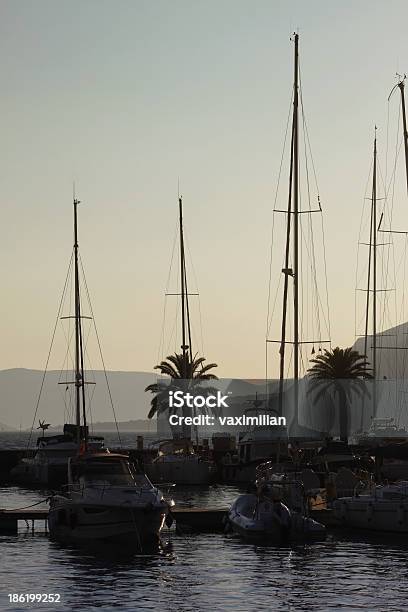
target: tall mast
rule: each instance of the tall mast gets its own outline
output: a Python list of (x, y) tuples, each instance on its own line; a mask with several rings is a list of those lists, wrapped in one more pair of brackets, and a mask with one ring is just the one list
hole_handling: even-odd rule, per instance
[(73, 203), (74, 207), (74, 281), (75, 303), (75, 377), (76, 399), (76, 415), (77, 437), (78, 447), (81, 442), (81, 399), (82, 401), (82, 414), (84, 429), (84, 434), (85, 446), (87, 443), (87, 437), (85, 400), (84, 377), (83, 349), (82, 338), (81, 313), (79, 280), (78, 235), (77, 206), (81, 202), (74, 197)]
[(183, 378), (186, 378), (187, 352), (188, 347), (186, 343), (186, 283), (185, 266), (184, 245), (183, 224), (183, 220), (182, 197), (179, 197), (179, 222), (180, 244), (180, 268), (181, 290), (181, 313), (182, 335), (182, 344), (181, 346), (183, 358)]
[(75, 197), (73, 201), (74, 209), (74, 275), (75, 321), (75, 378), (76, 400), (76, 415), (77, 437), (78, 446), (80, 445), (81, 439), (80, 431), (81, 417), (81, 413), (80, 406), (81, 402), (80, 397), (80, 344), (79, 340), (80, 332), (80, 316), (79, 311), (80, 307), (79, 284), (78, 259), (78, 239), (77, 216), (77, 206), (79, 202)]
[(282, 271), (284, 275), (283, 304), (281, 330), (281, 339), (279, 352), (280, 354), (280, 366), (279, 389), (279, 414), (282, 415), (283, 409), (283, 396), (284, 388), (285, 366), (286, 332), (287, 306), (288, 289), (289, 281), (289, 276), (293, 276), (293, 270), (289, 267), (290, 251), (291, 229), (292, 195), (293, 161), (293, 146), (294, 136), (293, 124), (292, 127), (291, 150), (289, 181), (288, 208), (287, 213), (286, 240), (285, 253), (285, 266)]
[(294, 355), (294, 379), (295, 383), (294, 390), (294, 399), (295, 421), (297, 425), (298, 413), (298, 389), (299, 367), (299, 234), (299, 157), (298, 144), (299, 140), (298, 125), (298, 90), (299, 86), (298, 81), (299, 74), (298, 61), (298, 44), (299, 36), (295, 33), (294, 72), (294, 97), (293, 120), (293, 214), (294, 236), (293, 269), (294, 299), (294, 343), (293, 347)]
[(406, 118), (405, 95), (404, 91), (405, 83), (405, 77), (397, 84), (400, 90), (401, 98), (402, 113), (403, 121), (403, 133), (404, 141), (405, 161), (406, 171), (407, 193), (408, 191), (408, 141), (407, 122)]
[[(372, 418), (376, 417), (377, 399), (376, 377), (377, 373), (377, 230), (377, 160), (377, 153), (376, 126), (373, 151), (373, 167), (372, 186), (371, 207), (370, 218), (369, 251), (366, 298), (365, 326), (364, 345), (364, 355), (368, 355), (369, 326), (370, 312), (370, 296), (372, 292), (372, 342), (371, 346), (372, 356), (371, 356), (373, 380), (372, 407)], [(362, 407), (362, 420), (363, 418), (365, 399), (363, 395)], [(363, 427), (363, 420), (360, 426)], [(379, 224), (381, 225), (382, 216)]]
[(376, 389), (377, 359), (377, 207), (376, 203), (377, 179), (377, 148), (376, 133), (375, 135), (374, 142), (373, 165), (372, 201), (372, 227), (373, 271), (373, 309), (372, 328), (373, 338), (372, 351), (373, 385), (373, 417), (376, 417)]
[[(290, 165), (289, 172), (289, 185), (287, 209), (283, 210), (274, 208), (274, 212), (284, 213), (286, 217), (286, 239), (284, 267), (281, 271), (284, 275), (283, 304), (281, 328), (281, 335), (279, 340), (266, 339), (266, 342), (279, 343), (280, 365), (279, 388), (278, 398), (279, 414), (282, 415), (283, 409), (284, 382), (285, 378), (285, 360), (286, 344), (291, 344), (293, 348), (293, 368), (294, 390), (293, 403), (294, 409), (291, 425), (298, 426), (300, 359), (300, 344), (321, 344), (330, 342), (330, 340), (324, 340), (320, 337), (316, 340), (304, 341), (300, 339), (299, 320), (299, 308), (300, 276), (301, 272), (299, 246), (299, 228), (300, 213), (323, 213), (318, 195), (318, 208), (299, 211), (299, 189), (300, 185), (299, 170), (299, 109), (300, 89), (299, 66), (299, 35), (295, 32), (293, 36), (294, 47), (293, 113), (292, 118)], [(289, 277), (293, 278), (293, 341), (286, 340), (289, 284)]]
[[(298, 117), (298, 45), (299, 35), (295, 33), (294, 38), (294, 89), (290, 164), (286, 238), (285, 259), (285, 266), (282, 272), (284, 273), (283, 306), (281, 331), (280, 350), (279, 407), (279, 415), (283, 410), (283, 397), (284, 387), (287, 307), (287, 303), (289, 276), (293, 276), (294, 298), (294, 339), (293, 346), (294, 350), (295, 410), (295, 417), (297, 421), (298, 401), (298, 392), (297, 383), (299, 376), (299, 287), (298, 282), (299, 252), (298, 248), (299, 192)], [(291, 217), (292, 213), (294, 217), (293, 222), (294, 236), (293, 263), (293, 269), (289, 267), (291, 231)]]

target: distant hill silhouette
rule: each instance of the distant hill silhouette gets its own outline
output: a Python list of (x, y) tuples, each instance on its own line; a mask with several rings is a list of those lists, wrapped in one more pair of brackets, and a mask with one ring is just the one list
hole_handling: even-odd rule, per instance
[(3, 423), (0, 423), (0, 432), (16, 431), (16, 428), (11, 427)]
[[(150, 420), (146, 419), (136, 419), (138, 420), (118, 421), (117, 425), (120, 432), (156, 432), (156, 422), (154, 419)], [(113, 421), (108, 421), (100, 422), (93, 422), (93, 432), (116, 432), (116, 423)], [(63, 425), (61, 424), (50, 428), (48, 431), (62, 430)]]
[[(388, 379), (402, 379), (407, 377), (408, 373), (408, 323), (403, 323), (395, 327), (385, 330), (377, 335), (377, 368), (378, 366), (377, 377), (380, 379), (385, 377)], [(357, 340), (353, 346), (353, 348), (362, 354), (364, 353), (364, 337)], [(367, 346), (367, 356), (369, 361), (372, 362), (372, 338), (369, 336)], [(384, 347), (382, 351), (380, 347)], [(400, 347), (396, 349), (393, 347)]]
[[(0, 414), (3, 422), (11, 424), (3, 426), (9, 430), (22, 424), (23, 429), (30, 428), (33, 420), (43, 374), (40, 370), (18, 368), (0, 371)], [(126, 421), (137, 419), (145, 419), (149, 410), (151, 395), (144, 392), (145, 387), (155, 381), (157, 376), (153, 373), (111, 371), (107, 373), (117, 420)], [(67, 411), (64, 400), (68, 400), (73, 390), (73, 385), (58, 384), (60, 376), (60, 371), (49, 371), (46, 376), (44, 387), (36, 418), (35, 427), (40, 419), (44, 419), (53, 426), (63, 424)], [(91, 373), (96, 384), (86, 387), (93, 396), (91, 404), (92, 421), (103, 421), (110, 422), (114, 421), (105, 379), (104, 371), (96, 371)]]

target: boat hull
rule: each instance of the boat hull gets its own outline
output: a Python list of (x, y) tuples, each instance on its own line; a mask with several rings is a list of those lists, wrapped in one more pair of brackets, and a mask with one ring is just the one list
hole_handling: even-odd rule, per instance
[(51, 539), (66, 543), (108, 542), (136, 547), (145, 542), (158, 542), (160, 532), (163, 526), (166, 515), (166, 508), (147, 506), (139, 508), (131, 507), (104, 506), (87, 504), (68, 503), (56, 505), (50, 509), (48, 518), (49, 530)]
[(62, 464), (36, 463), (33, 460), (30, 464), (29, 462), (24, 463), (22, 462), (13, 468), (10, 473), (11, 479), (18, 484), (33, 486), (49, 486), (51, 487), (65, 484), (67, 475), (67, 463)]
[(182, 460), (178, 461), (156, 461), (149, 464), (145, 464), (144, 468), (147, 475), (150, 480), (155, 483), (166, 482), (170, 482), (181, 485), (206, 485), (211, 484), (214, 480), (215, 472), (210, 463), (205, 461), (195, 461)]
[(324, 526), (310, 518), (304, 516), (298, 512), (292, 512), (282, 503), (277, 504), (267, 500), (258, 501), (256, 496), (251, 494), (239, 496), (231, 507), (228, 516), (229, 525), (233, 532), (248, 541), (264, 541), (276, 545), (282, 545), (294, 541), (319, 541), (326, 539), (326, 530)]
[(335, 515), (341, 524), (352, 529), (361, 529), (378, 532), (399, 533), (403, 533), (408, 534), (408, 501), (403, 502), (398, 500), (393, 501), (377, 499), (372, 501), (364, 496), (356, 498), (342, 498), (334, 502)]

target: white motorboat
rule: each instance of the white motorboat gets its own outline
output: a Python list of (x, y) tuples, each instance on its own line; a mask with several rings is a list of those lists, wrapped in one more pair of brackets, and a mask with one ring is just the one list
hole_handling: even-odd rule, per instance
[(393, 418), (389, 417), (390, 418), (374, 418), (368, 431), (355, 436), (357, 445), (373, 447), (380, 446), (391, 443), (406, 442), (408, 441), (408, 432), (406, 429), (398, 427)]
[(370, 494), (363, 494), (340, 498), (334, 501), (333, 505), (336, 518), (346, 527), (370, 530), (370, 531), (408, 533), (408, 480), (389, 485), (377, 485)]
[(186, 439), (184, 440), (172, 440), (162, 441), (159, 445), (158, 454), (151, 463), (145, 464), (146, 475), (155, 483), (163, 482), (184, 485), (208, 485), (213, 481), (216, 473), (216, 467), (214, 462), (195, 453), (193, 447), (191, 440)]
[(140, 547), (144, 542), (153, 542), (157, 540), (161, 529), (164, 523), (169, 506), (158, 489), (154, 487), (145, 474), (130, 463), (127, 455), (115, 454), (107, 451), (102, 453), (86, 453), (73, 459), (69, 459), (67, 493), (51, 497), (48, 521), (51, 538), (66, 543), (106, 541)]
[[(19, 463), (11, 470), (10, 475), (12, 479), (18, 483), (29, 485), (36, 485), (54, 487), (54, 486), (66, 483), (68, 458), (76, 456), (78, 449), (78, 445), (76, 439), (76, 425), (70, 424), (64, 424), (63, 434), (38, 437), (35, 451), (30, 455), (21, 459)], [(90, 450), (95, 451), (104, 449), (104, 438), (99, 436), (88, 436), (88, 445)]]
[[(277, 477), (276, 481), (265, 482), (259, 486), (256, 494), (245, 494), (238, 497), (232, 505), (228, 514), (228, 523), (233, 532), (248, 540), (259, 540), (278, 545), (286, 544), (295, 541), (314, 541), (326, 539), (326, 527), (307, 516), (303, 504), (298, 504), (301, 497), (301, 483), (294, 481), (286, 481)], [(292, 505), (291, 509), (282, 501), (285, 495), (291, 497)]]

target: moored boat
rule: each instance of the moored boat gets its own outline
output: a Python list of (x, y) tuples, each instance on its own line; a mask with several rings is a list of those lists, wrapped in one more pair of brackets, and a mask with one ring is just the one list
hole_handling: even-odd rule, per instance
[(146, 463), (144, 467), (149, 478), (155, 483), (165, 482), (183, 485), (207, 485), (214, 481), (216, 471), (216, 467), (214, 462), (200, 455), (195, 453), (191, 440), (169, 440), (161, 442), (158, 449), (158, 454), (151, 463)]
[(149, 480), (143, 472), (130, 462), (128, 456), (106, 452), (99, 453), (86, 453), (68, 461), (68, 484), (64, 494), (53, 496), (50, 500), (50, 507), (48, 521), (51, 538), (66, 543), (105, 542), (109, 541), (139, 547), (143, 543), (157, 540), (168, 510), (168, 505), (161, 493)]
[(358, 495), (344, 497), (334, 501), (333, 506), (336, 517), (343, 526), (353, 528), (368, 530), (378, 532), (389, 532), (408, 533), (408, 481), (403, 481), (390, 485), (377, 485), (370, 494)]
[[(35, 486), (35, 485), (54, 487), (66, 483), (68, 459), (75, 456), (78, 450), (78, 445), (76, 441), (76, 425), (72, 424), (65, 424), (62, 434), (38, 437), (37, 442), (36, 449), (26, 457), (23, 457), (17, 465), (11, 470), (10, 475), (11, 479), (20, 484)], [(95, 451), (104, 449), (104, 438), (100, 436), (88, 436), (88, 444), (90, 449)]]
[(366, 446), (370, 447), (383, 446), (390, 443), (402, 443), (408, 441), (408, 431), (405, 429), (397, 425), (392, 417), (386, 418), (373, 418), (369, 431), (356, 435), (356, 443), (361, 446)]
[[(306, 511), (301, 492), (302, 484), (297, 481), (289, 481), (277, 477), (276, 480), (258, 483), (257, 493), (240, 495), (233, 503), (228, 514), (228, 524), (232, 531), (247, 540), (261, 540), (277, 545), (286, 544), (297, 541), (315, 541), (325, 539), (326, 535), (326, 527), (306, 515)], [(285, 495), (292, 500), (291, 509), (283, 501)]]

